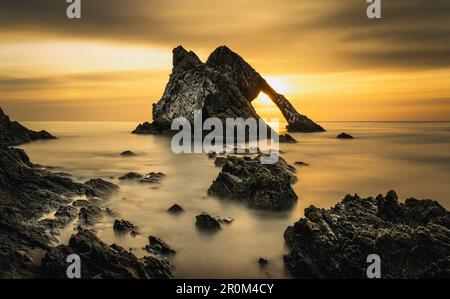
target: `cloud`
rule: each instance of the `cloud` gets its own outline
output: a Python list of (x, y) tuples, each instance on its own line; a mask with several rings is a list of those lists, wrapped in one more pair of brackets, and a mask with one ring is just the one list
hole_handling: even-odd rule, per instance
[[(450, 61), (445, 53), (450, 51), (450, 0), (408, 0), (382, 1), (382, 20), (369, 20), (365, 14), (368, 3), (361, 0), (330, 1), (326, 0), (227, 0), (188, 0), (96, 0), (82, 1), (82, 20), (68, 20), (65, 15), (66, 3), (62, 0), (2, 0), (0, 4), (0, 31), (4, 34), (15, 31), (55, 35), (65, 38), (81, 38), (104, 39), (120, 42), (129, 42), (170, 47), (185, 43), (189, 48), (206, 52), (221, 44), (227, 44), (255, 60), (265, 60), (271, 56), (274, 62), (286, 67), (290, 65), (322, 68), (321, 62), (329, 67), (371, 67), (430, 68), (450, 66)], [(274, 57), (275, 53), (285, 57)]]

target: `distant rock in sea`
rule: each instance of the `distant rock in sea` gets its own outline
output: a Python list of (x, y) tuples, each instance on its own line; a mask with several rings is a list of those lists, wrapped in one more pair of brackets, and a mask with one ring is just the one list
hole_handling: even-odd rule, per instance
[(11, 121), (9, 117), (5, 114), (0, 107), (0, 143), (14, 146), (23, 144), (38, 140), (57, 139), (45, 130), (37, 132), (28, 129), (19, 123), (15, 121)]
[(133, 157), (137, 155), (133, 152), (128, 150), (129, 151), (125, 151), (121, 153), (121, 156), (124, 157)]
[(261, 163), (262, 154), (254, 158), (246, 156), (247, 157), (228, 156), (226, 161), (220, 173), (208, 190), (208, 195), (226, 199), (237, 200), (246, 203), (249, 207), (257, 209), (276, 210), (284, 210), (293, 207), (297, 201), (297, 197), (291, 185), (296, 181), (295, 168), (289, 165), (280, 157), (277, 163), (270, 165), (265, 165)]
[(354, 139), (354, 137), (346, 133), (342, 133), (338, 135), (337, 138), (338, 139)]
[(292, 136), (288, 134), (283, 134), (285, 135), (280, 135), (279, 138), (279, 142), (282, 143), (297, 143), (298, 141), (292, 137)]
[(186, 51), (183, 47), (179, 46), (173, 50), (173, 70), (161, 100), (153, 106), (153, 123), (146, 122), (138, 126), (132, 133), (137, 134), (166, 134), (171, 133), (171, 124), (174, 119), (184, 117), (193, 123), (195, 110), (203, 110), (203, 119), (215, 117), (223, 121), (227, 118), (261, 119), (251, 104), (261, 92), (268, 95), (281, 111), (288, 123), (288, 130), (292, 132), (319, 132), (325, 130), (304, 115), (299, 114), (286, 98), (274, 90), (261, 75), (254, 70), (244, 59), (225, 46), (218, 47), (209, 57), (206, 63), (202, 62), (195, 53)]
[(426, 200), (408, 199), (405, 203), (400, 203), (395, 192), (391, 191), (385, 196), (380, 195), (375, 199), (348, 195), (333, 208), (326, 210), (317, 208), (313, 206), (305, 210), (305, 217), (287, 229), (284, 235), (287, 244), (291, 250), (284, 258), (284, 262), (291, 273), (298, 278), (334, 278), (343, 279), (347, 278), (360, 279), (366, 278), (367, 260), (368, 255), (377, 254), (381, 259), (382, 279), (450, 278), (450, 213), (436, 201)]

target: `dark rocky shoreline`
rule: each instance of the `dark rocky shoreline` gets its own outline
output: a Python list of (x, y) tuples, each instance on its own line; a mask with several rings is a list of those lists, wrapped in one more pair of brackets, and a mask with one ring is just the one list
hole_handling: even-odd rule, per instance
[[(94, 224), (97, 219), (108, 212), (99, 206), (118, 190), (118, 186), (100, 179), (93, 179), (83, 184), (74, 182), (69, 176), (51, 172), (32, 163), (24, 151), (13, 146), (39, 139), (53, 139), (49, 133), (37, 133), (9, 120), (0, 108), (0, 268), (0, 278), (67, 278), (65, 273), (67, 254), (76, 253), (90, 263), (83, 278), (93, 278), (99, 276), (103, 278), (171, 278), (171, 267), (169, 263), (154, 257), (138, 258), (115, 245), (108, 246), (96, 237), (88, 228)], [(60, 230), (79, 217), (78, 233), (73, 235), (68, 246), (64, 245), (53, 247)], [(72, 197), (84, 195), (88, 200), (72, 205)], [(41, 219), (42, 215), (55, 211), (55, 219)], [(10, 128), (21, 128), (20, 131)]]

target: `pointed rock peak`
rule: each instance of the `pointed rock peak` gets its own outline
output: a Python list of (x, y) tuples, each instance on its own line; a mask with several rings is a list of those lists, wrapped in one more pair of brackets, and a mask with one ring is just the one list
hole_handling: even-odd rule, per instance
[(182, 72), (190, 69), (196, 66), (203, 64), (196, 54), (194, 52), (190, 51), (189, 52), (186, 50), (180, 45), (173, 50), (173, 72)]
[(221, 46), (212, 52), (208, 59), (207, 64), (208, 65), (214, 67), (214, 66), (227, 65), (233, 66), (237, 63), (243, 63), (247, 64), (243, 58), (236, 53), (234, 52), (226, 46)]

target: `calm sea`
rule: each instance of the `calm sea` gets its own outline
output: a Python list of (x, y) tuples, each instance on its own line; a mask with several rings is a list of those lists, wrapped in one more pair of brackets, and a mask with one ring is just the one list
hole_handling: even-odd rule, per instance
[[(146, 253), (141, 249), (147, 244), (149, 235), (159, 236), (176, 250), (177, 254), (171, 259), (176, 267), (175, 275), (179, 278), (285, 278), (290, 276), (284, 270), (282, 257), (286, 250), (283, 240), (283, 233), (286, 228), (303, 216), (304, 209), (312, 204), (325, 209), (333, 206), (348, 193), (356, 193), (362, 196), (373, 196), (395, 189), (402, 200), (410, 197), (435, 199), (450, 209), (450, 123), (440, 122), (322, 122), (328, 132), (313, 134), (291, 134), (298, 140), (299, 144), (282, 144), (283, 157), (290, 163), (303, 160), (311, 166), (297, 168), (299, 180), (294, 187), (300, 201), (292, 211), (281, 213), (253, 211), (237, 203), (206, 197), (207, 189), (220, 171), (205, 154), (189, 155), (174, 155), (170, 149), (170, 138), (159, 136), (137, 136), (129, 133), (136, 127), (135, 123), (80, 122), (29, 122), (23, 124), (35, 130), (46, 129), (60, 139), (53, 141), (38, 142), (24, 146), (34, 163), (57, 167), (59, 171), (70, 172), (78, 182), (100, 177), (120, 185), (121, 192), (105, 205), (120, 213), (120, 218), (128, 220), (139, 226), (141, 234), (136, 237), (115, 235), (112, 229), (113, 218), (104, 218), (96, 227), (99, 236), (107, 243), (116, 243), (127, 249), (132, 248), (139, 257)], [(213, 235), (200, 233), (195, 227), (195, 216), (205, 211), (215, 216), (234, 217), (234, 223), (223, 226), (223, 231)], [(146, 185), (120, 182), (116, 178), (132, 170), (143, 174), (154, 171), (168, 175), (156, 190)], [(176, 217), (168, 214), (166, 210), (176, 202), (188, 212)], [(346, 132), (355, 136), (356, 140), (339, 140), (335, 138), (339, 132)], [(133, 158), (122, 158), (119, 153), (130, 149), (139, 155)], [(270, 267), (263, 269), (259, 267), (258, 260), (262, 256), (270, 261)], [(70, 226), (62, 235), (61, 242), (67, 242), (73, 230)]]

